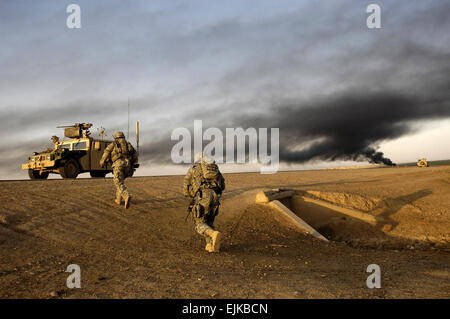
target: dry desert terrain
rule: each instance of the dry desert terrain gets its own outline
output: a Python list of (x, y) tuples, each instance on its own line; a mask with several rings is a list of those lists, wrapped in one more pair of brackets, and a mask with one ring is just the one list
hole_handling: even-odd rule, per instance
[[(187, 203), (182, 194), (183, 176), (151, 177), (134, 177), (125, 181), (134, 199), (128, 211), (114, 203), (114, 188), (112, 179), (91, 179), (31, 181), (0, 181), (0, 298), (450, 298), (450, 166), (417, 167), (281, 172), (271, 175), (262, 175), (257, 173), (225, 174), (226, 186), (216, 226), (224, 235), (221, 252), (213, 255), (204, 250), (204, 241), (194, 231), (190, 220), (185, 221)], [(312, 197), (349, 209), (354, 209), (377, 218), (377, 222), (371, 224), (345, 217), (333, 219), (319, 229), (330, 241), (324, 242), (302, 232), (270, 206), (255, 203), (256, 192), (276, 188), (290, 188)], [(81, 268), (81, 289), (66, 287), (66, 266), (77, 263)], [(369, 289), (366, 285), (368, 264), (380, 265), (382, 281), (380, 289)], [(310, 206), (312, 214), (317, 209)]]

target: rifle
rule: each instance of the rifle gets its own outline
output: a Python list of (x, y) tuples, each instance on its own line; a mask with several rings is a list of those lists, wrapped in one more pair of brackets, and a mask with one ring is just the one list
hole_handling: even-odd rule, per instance
[(189, 206), (187, 208), (187, 214), (185, 218), (185, 223), (187, 219), (190, 216), (191, 212), (191, 207), (192, 209), (194, 205), (194, 201), (193, 198), (192, 198), (189, 203)]
[(190, 216), (191, 212), (191, 208), (193, 208), (195, 200), (194, 200), (196, 193), (193, 197), (189, 196), (191, 186), (189, 184), (187, 187), (187, 192), (186, 190), (185, 195), (189, 201), (189, 204), (187, 208), (187, 214), (185, 218), (185, 223), (187, 219)]

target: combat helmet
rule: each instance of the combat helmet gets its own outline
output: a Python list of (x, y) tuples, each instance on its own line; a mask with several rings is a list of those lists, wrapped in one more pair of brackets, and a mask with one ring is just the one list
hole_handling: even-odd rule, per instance
[(202, 152), (201, 154), (200, 152), (200, 165), (203, 177), (208, 180), (215, 180), (218, 178), (219, 170), (213, 158), (205, 157)]
[(213, 160), (215, 159), (204, 156), (203, 152), (200, 152), (196, 154), (194, 159), (194, 163), (211, 164), (209, 165), (217, 163)]
[(113, 139), (125, 138), (124, 133), (122, 131), (119, 131), (115, 132), (113, 136), (115, 138)]

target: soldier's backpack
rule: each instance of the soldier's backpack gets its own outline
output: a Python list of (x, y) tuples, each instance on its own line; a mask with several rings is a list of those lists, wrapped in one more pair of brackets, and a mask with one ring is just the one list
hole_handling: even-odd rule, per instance
[(190, 170), (191, 174), (191, 180), (189, 181), (190, 185), (189, 190), (191, 197), (195, 197), (195, 196), (200, 189), (212, 189), (220, 193), (224, 188), (223, 178), (221, 174), (217, 165), (215, 164), (200, 163), (196, 163)]
[(111, 156), (112, 161), (114, 162), (119, 159), (123, 159), (125, 160), (129, 159), (129, 153), (128, 146), (127, 142), (123, 139), (122, 139), (118, 141), (114, 141), (114, 147)]
[(209, 182), (213, 182), (217, 181), (218, 178), (220, 173), (219, 170), (218, 166), (215, 163), (209, 164), (205, 162), (202, 162), (201, 165), (203, 178), (207, 180)]

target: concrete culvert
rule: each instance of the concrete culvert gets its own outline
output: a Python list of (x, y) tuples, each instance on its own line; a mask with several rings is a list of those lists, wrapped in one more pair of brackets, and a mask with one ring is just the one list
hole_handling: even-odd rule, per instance
[(286, 206), (290, 208), (293, 212), (317, 230), (317, 231), (330, 240), (350, 242), (355, 239), (367, 238), (369, 234), (370, 238), (379, 237), (380, 234), (375, 234), (381, 232), (375, 228), (379, 221), (375, 216), (352, 209), (346, 208), (327, 202), (317, 199), (310, 198), (303, 195), (296, 195), (284, 200)]
[[(356, 209), (344, 207), (318, 198), (304, 191), (298, 191), (286, 189), (277, 189), (268, 191), (261, 192), (257, 195), (256, 202), (270, 206), (303, 231), (319, 239), (344, 242), (352, 246), (357, 246), (375, 248), (399, 248), (404, 247), (408, 241), (400, 238), (394, 238), (384, 233), (381, 228), (384, 223), (382, 218), (370, 214)], [(361, 200), (357, 198), (356, 201)]]

